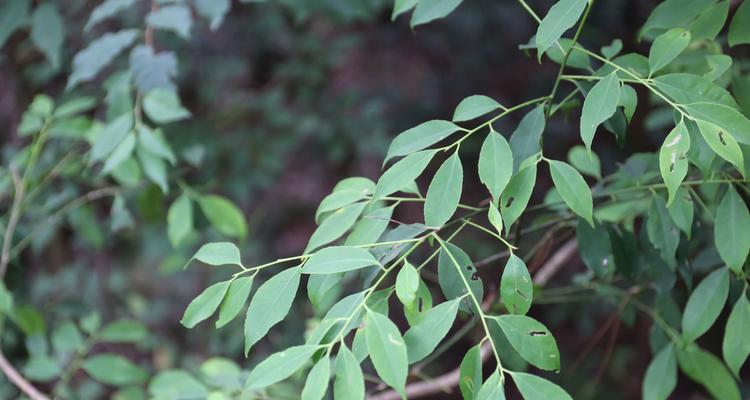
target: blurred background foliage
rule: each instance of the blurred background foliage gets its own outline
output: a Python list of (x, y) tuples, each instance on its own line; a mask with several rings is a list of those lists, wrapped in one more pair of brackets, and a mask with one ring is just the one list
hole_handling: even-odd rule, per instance
[[(518, 48), (535, 33), (536, 25), (513, 0), (470, 0), (445, 20), (412, 31), (404, 18), (391, 23), (389, 0), (280, 0), (259, 4), (232, 3), (232, 9), (219, 29), (212, 31), (204, 21), (195, 24), (190, 41), (180, 41), (173, 34), (156, 32), (155, 48), (177, 51), (179, 70), (176, 82), (184, 106), (192, 112), (194, 118), (164, 127), (170, 143), (183, 160), (181, 176), (202, 191), (220, 193), (239, 204), (249, 223), (248, 237), (239, 245), (248, 265), (300, 253), (315, 227), (314, 209), (337, 181), (348, 176), (379, 177), (382, 157), (392, 136), (422, 121), (449, 117), (459, 100), (471, 94), (486, 94), (507, 105), (546, 94), (558, 70), (555, 63), (541, 63)], [(122, 354), (151, 373), (178, 367), (207, 378), (214, 364), (200, 364), (210, 357), (225, 357), (245, 368), (278, 349), (294, 344), (314, 321), (306, 320), (312, 313), (309, 304), (302, 304), (245, 360), (242, 354), (243, 336), (240, 318), (218, 331), (209, 323), (188, 331), (178, 323), (186, 305), (223, 271), (192, 267), (177, 275), (198, 244), (221, 236), (210, 229), (174, 250), (165, 233), (166, 208), (176, 194), (162, 194), (154, 184), (128, 194), (134, 224), (114, 230), (110, 220), (111, 199), (86, 204), (36, 232), (30, 247), (10, 268), (5, 281), (18, 304), (28, 305), (29, 331), (46, 337), (65, 336), (71, 320), (83, 327), (97, 318), (105, 324), (125, 317), (141, 322), (149, 332), (115, 343), (92, 342), (93, 351)], [(598, 328), (612, 316), (612, 300), (581, 302), (561, 297), (534, 311), (556, 335), (566, 367), (556, 378), (576, 398), (637, 399), (643, 372), (649, 360), (648, 323), (637, 318), (631, 306), (615, 317), (620, 334), (601, 339)], [(143, 17), (148, 1), (84, 34), (82, 28), (96, 2), (80, 0), (43, 1), (57, 4), (66, 23), (61, 68), (51, 66), (22, 31), (0, 38), (0, 118), (3, 166), (15, 155), (26, 140), (15, 134), (23, 112), (38, 92), (54, 97), (63, 93), (72, 55), (101, 32)], [(623, 38), (625, 52), (648, 50), (634, 39), (656, 1), (642, 0), (608, 0), (605, 7), (595, 7), (581, 38), (591, 49), (609, 44), (609, 37)], [(628, 131), (627, 147), (621, 149), (612, 135), (597, 144), (604, 171), (610, 172), (631, 153), (656, 150), (661, 142), (656, 129), (671, 121), (671, 114), (644, 116), (648, 107), (643, 100)], [(562, 113), (549, 124), (545, 141), (545, 156), (562, 159), (578, 141), (577, 122)], [(67, 179), (56, 183), (52, 194), (27, 212), (40, 215), (85, 192), (73, 169)], [(34, 345), (20, 329), (7, 323), (2, 332), (2, 345), (9, 360), (23, 366)], [(79, 373), (70, 376), (73, 398), (90, 399), (111, 396), (111, 389)], [(533, 272), (550, 251), (569, 238), (552, 231), (528, 236), (524, 245), (543, 241), (545, 250), (528, 266)], [(460, 245), (478, 259), (496, 252), (496, 244), (466, 234)], [(468, 204), (480, 202), (484, 195), (478, 182), (468, 181), (465, 193)], [(404, 208), (394, 218), (411, 223), (420, 219), (420, 210)], [(10, 175), (2, 174), (0, 202), (9, 203)], [(0, 378), (0, 398), (16, 398), (14, 388)], [(540, 176), (534, 204), (550, 185), (549, 176)], [(518, 120), (504, 119), (494, 127), (501, 132), (511, 132)], [(464, 352), (442, 356), (437, 362), (456, 366)], [(682, 379), (676, 395), (691, 393), (690, 383)], [(301, 383), (292, 381), (285, 397), (293, 398)], [(549, 1), (529, 1), (534, 9), (547, 9)], [(735, 79), (747, 81), (742, 75), (743, 65), (735, 65)], [(561, 275), (583, 270), (579, 260)], [(35, 228), (21, 225), (20, 237)], [(198, 227), (209, 227), (206, 220), (197, 219)], [(54, 157), (39, 162), (53, 165)]]

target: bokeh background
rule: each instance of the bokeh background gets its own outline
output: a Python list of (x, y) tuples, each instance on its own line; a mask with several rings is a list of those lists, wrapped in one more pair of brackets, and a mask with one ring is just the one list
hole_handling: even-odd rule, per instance
[[(191, 40), (184, 43), (167, 34), (156, 36), (155, 47), (176, 50), (179, 57), (178, 87), (183, 101), (194, 117), (188, 121), (168, 126), (165, 132), (176, 151), (194, 163), (183, 165), (185, 178), (205, 192), (221, 193), (239, 203), (249, 223), (249, 236), (240, 246), (247, 265), (301, 253), (314, 227), (314, 208), (339, 179), (353, 175), (377, 179), (390, 138), (427, 119), (449, 119), (460, 99), (473, 94), (486, 94), (509, 106), (548, 93), (559, 66), (547, 60), (541, 63), (521, 48), (535, 32), (535, 22), (512, 0), (467, 0), (448, 18), (411, 30), (406, 17), (390, 22), (390, 0), (286, 0), (259, 5), (235, 3), (221, 28), (211, 32), (205, 23), (195, 25)], [(177, 366), (187, 368), (211, 356), (228, 357), (247, 367), (282, 347), (299, 343), (312, 312), (301, 300), (290, 316), (254, 349), (249, 361), (242, 356), (242, 317), (218, 331), (206, 322), (189, 331), (178, 323), (186, 306), (202, 289), (226, 275), (219, 270), (182, 266), (199, 243), (220, 238), (212, 233), (192, 239), (192, 246), (174, 250), (165, 235), (166, 200), (155, 186), (138, 193), (133, 211), (137, 227), (113, 234), (107, 222), (110, 203), (96, 203), (81, 209), (39, 237), (23, 256), (24, 269), (12, 268), (6, 280), (9, 287), (28, 286), (30, 302), (39, 306), (46, 321), (61, 321), (99, 310), (105, 322), (127, 316), (145, 323), (151, 335), (138, 345), (107, 348), (150, 366), (153, 371)], [(612, 319), (614, 303), (561, 298), (533, 308), (534, 317), (545, 322), (557, 338), (563, 360), (562, 372), (547, 376), (567, 388), (576, 399), (638, 399), (642, 377), (650, 357), (648, 338), (649, 322), (627, 307), (604, 333), (600, 329)], [(0, 130), (3, 153), (21, 142), (15, 133), (22, 112), (37, 92), (62, 93), (66, 72), (49, 70), (22, 37), (12, 36), (0, 55)], [(581, 40), (595, 50), (621, 37), (625, 52), (648, 50), (634, 38), (656, 1), (642, 0), (609, 0), (594, 8)], [(619, 147), (613, 137), (604, 135), (595, 143), (606, 173), (631, 153), (654, 150), (663, 134), (658, 128), (671, 115), (642, 118), (648, 111), (647, 96), (639, 91), (639, 107), (628, 133), (626, 148)], [(563, 160), (569, 149), (579, 143), (576, 110), (556, 115), (545, 132), (545, 154)], [(454, 368), (474, 340), (468, 336), (424, 371), (430, 376)], [(527, 242), (544, 241), (545, 251), (528, 265), (533, 272), (568, 235), (542, 231)], [(476, 260), (497, 252), (500, 244), (469, 234), (461, 241)], [(64, 18), (85, 23), (94, 2), (64, 1)], [(485, 196), (476, 175), (467, 171), (464, 202), (477, 205)], [(554, 280), (567, 283), (584, 268), (576, 256)], [(67, 60), (84, 44), (83, 36), (71, 31), (65, 49)], [(682, 378), (674, 398), (698, 398), (688, 380)], [(405, 207), (394, 218), (411, 223), (421, 219), (419, 210)], [(497, 130), (507, 134), (515, 128), (521, 113), (494, 124)], [(550, 180), (543, 172), (531, 203), (541, 202)], [(529, 1), (534, 10), (547, 10), (551, 1)], [(470, 141), (465, 154), (478, 154), (479, 141)], [(8, 358), (24, 359), (23, 345)], [(105, 395), (101, 389), (90, 388), (91, 398)], [(490, 267), (487, 282), (500, 282)], [(131, 18), (141, 18), (143, 10), (133, 10)], [(459, 398), (457, 394), (444, 394), (445, 399)], [(60, 195), (72, 189), (62, 185)]]

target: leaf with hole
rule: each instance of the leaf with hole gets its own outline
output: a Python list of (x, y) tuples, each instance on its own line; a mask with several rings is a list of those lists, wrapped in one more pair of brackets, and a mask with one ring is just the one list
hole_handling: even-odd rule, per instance
[(503, 192), (500, 199), (500, 209), (506, 231), (509, 232), (514, 222), (519, 218), (526, 208), (532, 194), (536, 180), (537, 164), (534, 163), (518, 171), (511, 179), (509, 183)]
[(501, 298), (506, 308), (510, 313), (520, 315), (525, 315), (530, 308), (533, 296), (533, 286), (531, 278), (525, 263), (518, 257), (514, 254), (511, 254), (504, 268), (501, 280), (500, 287)]
[(687, 175), (688, 169), (687, 153), (690, 147), (690, 137), (686, 127), (681, 120), (680, 123), (668, 134), (663, 143), (659, 155), (659, 166), (662, 178), (666, 185), (668, 193), (667, 207), (671, 205), (677, 193), (678, 189)]
[(500, 327), (513, 347), (526, 361), (540, 369), (551, 371), (558, 371), (560, 368), (560, 360), (559, 353), (555, 339), (545, 326), (532, 318), (519, 315), (503, 315), (492, 318)]

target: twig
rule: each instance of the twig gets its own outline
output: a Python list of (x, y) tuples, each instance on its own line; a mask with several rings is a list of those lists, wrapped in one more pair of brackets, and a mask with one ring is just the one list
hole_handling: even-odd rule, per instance
[(532, 279), (536, 285), (543, 286), (554, 276), (577, 251), (577, 242), (575, 239), (571, 239), (557, 250), (553, 255), (537, 272)]
[(20, 390), (32, 400), (49, 400), (49, 398), (38, 390), (19, 373), (8, 361), (1, 351), (0, 353), (0, 369), (16, 387)]
[[(460, 376), (460, 369), (457, 368), (429, 381), (423, 381), (412, 383), (407, 385), (405, 391), (406, 397), (410, 399), (425, 397), (448, 391), (459, 384)], [(575, 253), (577, 249), (577, 243), (573, 238), (561, 246), (557, 251), (539, 270), (533, 278), (534, 283), (541, 286), (545, 285)], [(402, 398), (399, 393), (393, 390), (387, 390), (367, 397), (368, 400), (398, 400)], [(488, 359), (491, 353), (491, 348), (489, 342), (484, 342), (480, 349), (481, 359), (483, 363)]]
[(10, 253), (12, 241), (17, 223), (20, 217), (21, 205), (22, 204), (25, 190), (25, 186), (17, 171), (13, 168), (11, 171), (15, 190), (9, 218), (5, 231), (3, 240), (2, 253), (0, 257), (0, 281), (4, 277), (11, 255)]

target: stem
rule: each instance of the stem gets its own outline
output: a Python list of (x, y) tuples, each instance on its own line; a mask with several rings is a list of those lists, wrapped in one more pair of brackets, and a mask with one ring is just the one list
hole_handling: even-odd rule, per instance
[(41, 392), (22, 376), (8, 361), (1, 351), (0, 353), (0, 369), (17, 388), (31, 399), (34, 400), (49, 400), (49, 398)]
[[(561, 62), (550, 96), (549, 94), (550, 104), (553, 100), (557, 91), (567, 62), (575, 46), (582, 31), (584, 25), (588, 17), (593, 6), (594, 0), (590, 0), (587, 5), (572, 40), (570, 48), (565, 53), (562, 63)], [(549, 119), (550, 111), (550, 107), (547, 107), (545, 117)]]
[(501, 377), (501, 381), (504, 381), (504, 369), (498, 353), (496, 345), (490, 333), (490, 331), (486, 321), (486, 316), (482, 310), (481, 305), (471, 289), (469, 283), (463, 273), (459, 264), (453, 255), (448, 249), (443, 240), (437, 234), (433, 232), (432, 235), (438, 242), (448, 256), (456, 269), (467, 291), (467, 293), (473, 302), (485, 332), (486, 337), (489, 341), (491, 345), (493, 353), (497, 363), (497, 369), (499, 372)]

